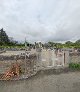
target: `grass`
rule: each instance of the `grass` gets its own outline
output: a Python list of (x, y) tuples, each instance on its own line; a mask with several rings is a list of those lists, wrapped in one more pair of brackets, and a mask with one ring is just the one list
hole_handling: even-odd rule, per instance
[(78, 69), (79, 71), (80, 67), (80, 63), (70, 63), (69, 66), (69, 68), (74, 69)]

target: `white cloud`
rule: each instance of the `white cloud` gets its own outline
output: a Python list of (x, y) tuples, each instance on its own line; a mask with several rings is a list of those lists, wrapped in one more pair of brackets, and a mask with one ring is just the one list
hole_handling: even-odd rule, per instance
[(38, 40), (45, 41), (59, 41), (72, 40), (79, 39), (80, 37), (80, 18), (80, 0), (13, 0), (1, 0), (0, 7), (0, 28), (3, 27), (6, 31), (9, 34), (7, 35), (14, 37), (16, 40), (23, 41), (25, 38), (26, 35), (27, 40), (31, 42), (38, 41)]

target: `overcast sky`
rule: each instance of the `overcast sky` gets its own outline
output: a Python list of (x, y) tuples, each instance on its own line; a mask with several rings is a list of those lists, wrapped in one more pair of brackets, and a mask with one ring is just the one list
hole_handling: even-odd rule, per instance
[(26, 37), (27, 40), (31, 42), (40, 41), (45, 41), (43, 42), (50, 41), (61, 41), (61, 42), (70, 40), (74, 41), (80, 38), (80, 0), (0, 0), (0, 28), (2, 28), (3, 27), (6, 32), (9, 36), (14, 38), (15, 39), (19, 41), (24, 41), (25, 37)]

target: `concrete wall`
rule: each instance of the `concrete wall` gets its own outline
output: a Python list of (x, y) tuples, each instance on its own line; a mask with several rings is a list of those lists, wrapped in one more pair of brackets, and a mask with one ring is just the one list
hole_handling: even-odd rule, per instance
[(57, 56), (56, 57), (55, 51), (51, 50), (42, 50), (40, 54), (40, 58), (39, 61), (41, 66), (45, 67), (52, 66), (52, 67), (57, 66), (59, 65), (64, 66), (64, 52), (58, 52)]

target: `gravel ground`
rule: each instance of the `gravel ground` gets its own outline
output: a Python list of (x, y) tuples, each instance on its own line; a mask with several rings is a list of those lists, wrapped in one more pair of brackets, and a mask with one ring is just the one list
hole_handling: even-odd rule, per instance
[(64, 73), (56, 75), (49, 72), (46, 74), (45, 74), (42, 72), (33, 77), (26, 80), (14, 81), (8, 81), (4, 82), (6, 81), (1, 81), (0, 84), (0, 92), (80, 92), (80, 72), (72, 72)]

